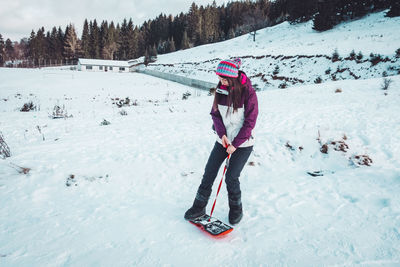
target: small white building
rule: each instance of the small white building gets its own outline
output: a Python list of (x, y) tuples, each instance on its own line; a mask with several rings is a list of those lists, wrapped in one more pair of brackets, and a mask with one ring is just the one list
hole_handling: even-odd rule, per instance
[(91, 71), (112, 72), (129, 72), (130, 70), (129, 66), (128, 61), (107, 60), (95, 59), (88, 59), (80, 58), (78, 61), (78, 70), (81, 71)]

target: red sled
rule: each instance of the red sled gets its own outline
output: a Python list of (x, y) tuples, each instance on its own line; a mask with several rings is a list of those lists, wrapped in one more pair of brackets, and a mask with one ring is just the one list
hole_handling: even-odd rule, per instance
[(225, 235), (233, 231), (233, 228), (230, 226), (217, 219), (205, 214), (205, 215), (202, 216), (195, 219), (189, 220), (189, 222), (195, 225), (204, 231), (211, 235), (215, 237), (220, 237)]

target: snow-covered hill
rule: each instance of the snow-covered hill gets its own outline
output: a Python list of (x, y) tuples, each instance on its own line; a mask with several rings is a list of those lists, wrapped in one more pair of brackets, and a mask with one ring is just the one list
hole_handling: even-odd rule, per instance
[[(215, 80), (215, 67), (221, 59), (239, 57), (243, 60), (243, 69), (252, 79), (257, 88), (266, 89), (316, 83), (320, 77), (321, 81), (375, 78), (400, 74), (400, 58), (396, 56), (396, 50), (400, 48), (400, 18), (384, 18), (386, 11), (368, 15), (362, 19), (343, 23), (331, 30), (320, 33), (312, 30), (312, 21), (291, 26), (288, 21), (259, 31), (255, 43), (250, 35), (245, 35), (220, 43), (201, 46), (191, 49), (159, 56), (157, 62), (151, 64), (149, 68), (165, 72), (211, 81)], [(332, 54), (337, 50), (340, 58), (336, 61), (332, 59)], [(371, 52), (375, 57), (375, 62), (371, 62)], [(355, 56), (351, 58), (350, 53), (354, 50)]]
[[(241, 176), (244, 217), (231, 234), (221, 239), (211, 238), (183, 219), (183, 214), (191, 205), (208, 157), (215, 141), (209, 113), (214, 98), (206, 92), (136, 73), (101, 73), (51, 69), (33, 70), (0, 68), (0, 130), (11, 152), (12, 156), (0, 161), (0, 266), (356, 266), (400, 266), (400, 76), (392, 76), (388, 90), (382, 90), (383, 79), (379, 73), (371, 79), (328, 81), (321, 84), (298, 84), (287, 90), (258, 91), (259, 115), (255, 130), (256, 142), (253, 153)], [(341, 25), (332, 31), (318, 35), (309, 30), (310, 25), (277, 25), (287, 31), (293, 27), (291, 34), (310, 31), (306, 38), (298, 37), (298, 54), (292, 49), (290, 55), (329, 54), (336, 46), (340, 54), (347, 52), (333, 37), (346, 36), (346, 26), (359, 23), (366, 36), (356, 44), (366, 54), (371, 51), (393, 57), (393, 51), (397, 44), (386, 43), (386, 33), (381, 37), (374, 36), (376, 26), (384, 31), (399, 19), (388, 20), (379, 12), (363, 20)], [(258, 44), (252, 44), (246, 36), (240, 37), (236, 47), (234, 41), (200, 47), (159, 57), (159, 63), (201, 62), (221, 57), (279, 55), (279, 37), (274, 49), (266, 52), (268, 37), (260, 34)], [(161, 70), (176, 72), (184, 71), (195, 77), (207, 74), (214, 83), (218, 80), (212, 72), (218, 61), (201, 64), (197, 69), (182, 64)], [(224, 187), (219, 196), (214, 215), (227, 223), (228, 209), (226, 191)], [(296, 73), (307, 72), (314, 77), (327, 66), (303, 66), (303, 70), (297, 62), (293, 68)], [(251, 73), (253, 66), (258, 66), (260, 72), (269, 69), (258, 60), (244, 57), (244, 69)], [(30, 101), (35, 109), (27, 113), (19, 110)], [(64, 118), (52, 119), (55, 106)], [(390, 40), (399, 42), (399, 32), (394, 32)], [(371, 19), (370, 32), (365, 27)]]

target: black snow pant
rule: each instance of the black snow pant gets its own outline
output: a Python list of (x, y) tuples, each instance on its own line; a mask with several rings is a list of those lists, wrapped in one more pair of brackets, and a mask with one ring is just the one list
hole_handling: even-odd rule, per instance
[[(225, 149), (220, 143), (216, 142), (207, 162), (202, 180), (198, 190), (197, 198), (204, 200), (208, 199), (211, 193), (212, 187), (217, 175), (221, 165), (226, 159), (228, 155)], [(229, 195), (240, 195), (241, 191), (240, 188), (240, 184), (239, 180), (240, 174), (246, 163), (253, 149), (253, 145), (249, 147), (237, 148), (230, 158), (228, 168), (226, 172), (225, 183), (226, 181), (227, 190)]]

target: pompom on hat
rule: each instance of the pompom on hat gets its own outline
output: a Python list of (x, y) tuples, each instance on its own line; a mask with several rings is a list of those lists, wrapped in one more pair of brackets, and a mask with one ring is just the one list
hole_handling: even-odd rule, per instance
[(220, 76), (230, 77), (233, 78), (237, 78), (239, 74), (239, 69), (241, 65), (241, 60), (238, 58), (233, 59), (235, 60), (224, 60), (219, 63), (217, 67), (216, 74)]

